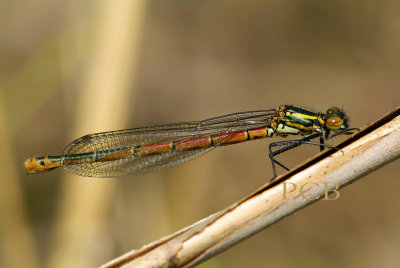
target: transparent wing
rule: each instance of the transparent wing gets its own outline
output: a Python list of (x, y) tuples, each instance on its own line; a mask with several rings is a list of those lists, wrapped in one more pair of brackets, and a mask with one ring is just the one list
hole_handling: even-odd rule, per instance
[[(182, 139), (193, 139), (200, 137), (241, 130), (246, 130), (264, 126), (271, 118), (275, 114), (275, 110), (264, 110), (262, 111), (254, 111), (230, 114), (201, 121), (196, 121), (163, 125), (106, 132), (86, 135), (74, 141), (65, 148), (62, 156), (78, 155), (93, 152), (112, 150), (123, 150), (129, 148), (174, 141), (178, 141)], [(131, 155), (108, 161), (95, 162), (88, 160), (76, 161), (72, 164), (64, 164), (63, 167), (68, 171), (77, 175), (93, 177), (128, 177), (144, 173), (151, 172), (163, 169), (182, 163), (197, 157), (213, 149), (213, 147), (204, 147), (202, 148), (194, 148), (189, 150), (179, 151), (170, 150), (170, 151), (140, 156), (135, 156)]]

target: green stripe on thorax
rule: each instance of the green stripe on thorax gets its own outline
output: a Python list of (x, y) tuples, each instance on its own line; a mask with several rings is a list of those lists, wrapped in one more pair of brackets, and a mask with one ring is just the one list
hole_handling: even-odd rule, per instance
[(286, 105), (285, 108), (286, 108), (286, 112), (293, 113), (297, 113), (306, 115), (314, 117), (317, 117), (321, 115), (318, 113), (313, 112), (293, 105)]

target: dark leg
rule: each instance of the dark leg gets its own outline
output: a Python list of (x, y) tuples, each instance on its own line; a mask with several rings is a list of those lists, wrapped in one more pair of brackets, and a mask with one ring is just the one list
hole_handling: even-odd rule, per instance
[[(276, 164), (287, 170), (289, 170), (288, 168), (274, 158), (276, 156), (282, 153), (304, 144), (318, 145), (322, 151), (325, 147), (331, 148), (335, 148), (333, 146), (324, 144), (324, 140), (322, 136), (322, 133), (316, 133), (314, 134), (309, 136), (302, 139), (296, 140), (282, 141), (269, 144), (269, 157), (271, 160), (274, 176), (271, 180), (271, 181), (276, 178), (277, 174), (276, 173), (276, 169), (275, 164)], [(282, 148), (272, 152), (272, 148), (278, 146), (285, 146), (286, 144), (287, 146)], [(310, 141), (311, 139), (318, 138), (316, 137), (320, 137), (320, 141), (319, 143)]]
[(328, 130), (325, 134), (325, 139), (327, 139), (328, 140), (332, 138), (343, 134), (347, 135), (351, 135), (355, 133), (355, 132), (361, 130), (358, 128), (352, 128), (348, 129), (339, 131), (332, 135), (329, 135), (330, 133)]
[(324, 139), (322, 135), (321, 134), (319, 141), (320, 139), (320, 151), (323, 151), (325, 146), (324, 147), (325, 143), (324, 145)]

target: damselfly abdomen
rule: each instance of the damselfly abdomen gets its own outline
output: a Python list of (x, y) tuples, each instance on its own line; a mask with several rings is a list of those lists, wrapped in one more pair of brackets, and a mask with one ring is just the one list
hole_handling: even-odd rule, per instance
[[(200, 121), (187, 122), (90, 134), (82, 137), (69, 144), (60, 156), (42, 156), (29, 158), (25, 162), (25, 167), (30, 174), (34, 174), (48, 171), (61, 166), (68, 171), (77, 175), (91, 177), (128, 177), (171, 167), (195, 158), (217, 147), (268, 137), (277, 136), (301, 135), (301, 139), (271, 143), (269, 147), (269, 154), (273, 168), (274, 176), (276, 178), (275, 163), (288, 170), (284, 165), (273, 158), (277, 155), (305, 143), (320, 145), (321, 150), (325, 147), (333, 147), (324, 144), (324, 140), (340, 134), (350, 134), (353, 129), (348, 129), (348, 117), (344, 111), (336, 107), (329, 108), (326, 113), (316, 113), (306, 109), (291, 105), (283, 105), (275, 109), (235, 113)], [(315, 138), (320, 138), (319, 143), (310, 142)], [(276, 151), (271, 150), (277, 146), (285, 146)], [(334, 136), (329, 134), (335, 132)]]

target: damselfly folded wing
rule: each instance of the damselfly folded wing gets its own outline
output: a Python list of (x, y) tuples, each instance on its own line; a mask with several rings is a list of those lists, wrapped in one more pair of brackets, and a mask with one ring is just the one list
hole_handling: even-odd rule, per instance
[[(95, 177), (127, 177), (135, 175), (164, 169), (187, 161), (197, 157), (211, 150), (220, 143), (224, 143), (225, 140), (230, 139), (235, 131), (248, 130), (265, 126), (275, 113), (275, 110), (262, 110), (230, 114), (205, 120), (131, 129), (98, 133), (84, 136), (74, 141), (66, 147), (63, 153), (63, 161), (62, 166), (68, 171), (77, 175)], [(218, 138), (215, 145), (211, 142), (209, 136), (226, 133)], [(185, 150), (176, 150), (178, 146), (184, 146)], [(88, 157), (89, 152), (91, 157)]]

